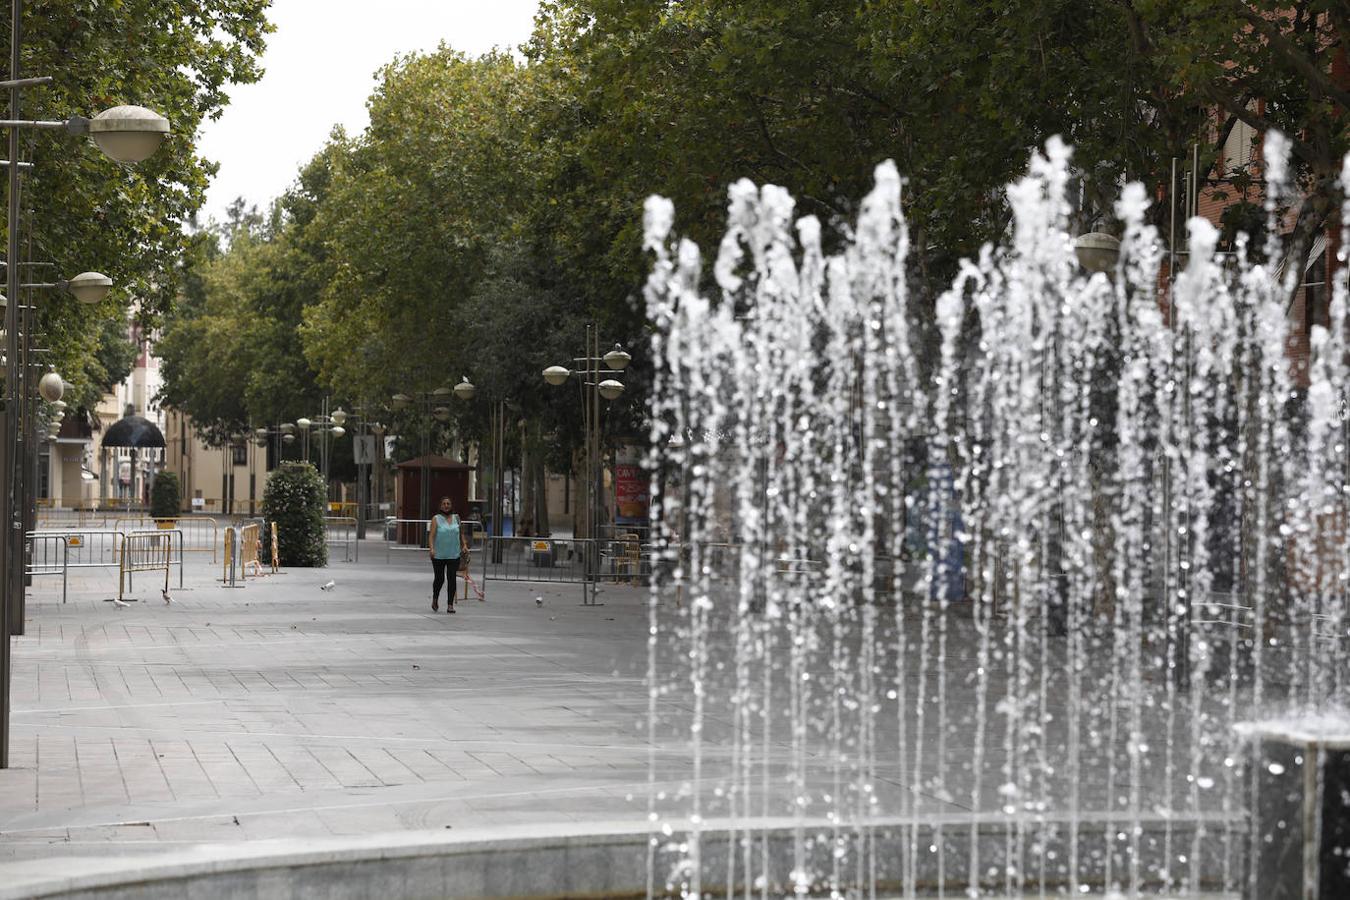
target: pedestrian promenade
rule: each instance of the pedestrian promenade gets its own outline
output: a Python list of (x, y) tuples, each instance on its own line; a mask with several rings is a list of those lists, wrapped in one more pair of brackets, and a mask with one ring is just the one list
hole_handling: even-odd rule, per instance
[(611, 586), (597, 608), (582, 608), (575, 585), (491, 585), (487, 602), (462, 602), (456, 615), (430, 612), (430, 570), (410, 559), (389, 564), (373, 541), (360, 562), (249, 579), (244, 589), (222, 588), (218, 568), (190, 558), (184, 586), (166, 606), (151, 575), (137, 578), (139, 602), (122, 609), (104, 600), (116, 593), (116, 570), (85, 570), (71, 577), (68, 603), (60, 603), (59, 579), (38, 578), (28, 605), (27, 635), (14, 640), (11, 769), (0, 773), (0, 877), (49, 857), (163, 852), (191, 845), (433, 829), (467, 830), (541, 822), (640, 821), (646, 817), (646, 592), (642, 588)]

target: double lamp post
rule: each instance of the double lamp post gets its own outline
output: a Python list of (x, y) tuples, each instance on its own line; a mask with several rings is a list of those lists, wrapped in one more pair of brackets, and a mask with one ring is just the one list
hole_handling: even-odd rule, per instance
[[(0, 670), (0, 770), (9, 766), (11, 654), (11, 635), (23, 631), (25, 533), (35, 501), (30, 473), (35, 467), (33, 433), (37, 411), (31, 396), (34, 367), (30, 357), (37, 352), (31, 345), (36, 318), (31, 304), (21, 309), (20, 296), (22, 289), (64, 289), (83, 302), (99, 303), (107, 294), (112, 281), (97, 273), (85, 273), (57, 281), (24, 283), (20, 276), (21, 175), (33, 165), (21, 160), (20, 134), (24, 131), (58, 131), (90, 137), (103, 153), (119, 163), (135, 164), (154, 154), (170, 130), (167, 119), (141, 106), (117, 106), (88, 119), (79, 115), (55, 121), (22, 118), (21, 90), (51, 83), (51, 76), (24, 77), (21, 71), (22, 0), (11, 0), (10, 78), (0, 83), (9, 92), (9, 119), (0, 120), (0, 128), (8, 130), (8, 160), (0, 161), (8, 170), (5, 310), (4, 315), (4, 406), (0, 452), (0, 501), (7, 526), (0, 548)], [(48, 373), (38, 380), (41, 397), (52, 404), (60, 401), (65, 385), (55, 373)]]

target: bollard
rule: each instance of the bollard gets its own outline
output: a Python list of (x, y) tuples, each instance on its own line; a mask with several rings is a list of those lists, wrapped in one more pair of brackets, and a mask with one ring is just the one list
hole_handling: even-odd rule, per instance
[(1309, 716), (1237, 725), (1238, 733), (1248, 739), (1253, 791), (1250, 868), (1246, 900), (1327, 900), (1350, 897), (1350, 721), (1337, 717)]

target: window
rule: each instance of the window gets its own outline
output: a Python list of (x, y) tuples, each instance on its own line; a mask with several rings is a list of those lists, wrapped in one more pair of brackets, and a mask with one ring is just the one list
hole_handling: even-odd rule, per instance
[(247, 443), (237, 443), (232, 445), (233, 457), (233, 465), (238, 466), (247, 465)]

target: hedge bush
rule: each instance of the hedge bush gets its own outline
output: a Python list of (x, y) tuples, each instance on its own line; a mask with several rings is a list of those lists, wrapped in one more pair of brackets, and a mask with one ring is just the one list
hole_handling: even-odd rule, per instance
[(162, 471), (155, 476), (151, 493), (150, 513), (152, 518), (158, 519), (178, 517), (181, 513), (181, 500), (179, 479), (176, 473), (169, 471)]
[[(325, 510), (326, 492), (322, 477), (312, 464), (302, 462), (286, 462), (272, 472), (267, 479), (263, 497), (264, 531), (264, 548), (270, 547), (270, 526), (274, 521), (277, 525), (279, 562), (282, 566), (321, 567), (327, 564), (327, 549), (323, 519)], [(271, 551), (264, 549), (263, 558), (269, 556)]]

